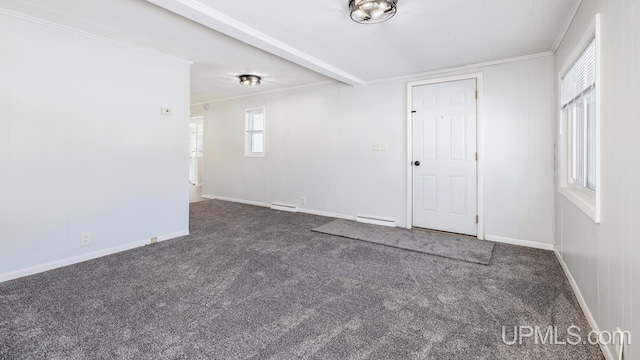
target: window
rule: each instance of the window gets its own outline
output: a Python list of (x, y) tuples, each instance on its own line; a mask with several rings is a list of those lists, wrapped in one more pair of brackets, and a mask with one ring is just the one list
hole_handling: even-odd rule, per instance
[(264, 132), (265, 128), (265, 115), (264, 109), (265, 108), (246, 110), (246, 123), (245, 146), (245, 157), (264, 157), (265, 147), (265, 136)]
[(599, 38), (600, 29), (599, 14), (579, 43), (560, 73), (560, 115), (559, 156), (560, 163), (559, 172), (559, 190), (562, 195), (593, 219), (596, 223), (600, 223), (600, 184), (599, 169), (600, 165), (599, 148), (600, 109), (599, 102), (600, 95), (599, 82)]
[(596, 163), (595, 159), (596, 151), (596, 114), (596, 71), (595, 40), (594, 38), (577, 61), (562, 80), (561, 88), (562, 98), (561, 103), (562, 115), (568, 127), (569, 163), (569, 183), (581, 189), (596, 190)]
[(203, 156), (203, 128), (202, 119), (191, 120), (190, 127), (190, 158), (201, 157)]

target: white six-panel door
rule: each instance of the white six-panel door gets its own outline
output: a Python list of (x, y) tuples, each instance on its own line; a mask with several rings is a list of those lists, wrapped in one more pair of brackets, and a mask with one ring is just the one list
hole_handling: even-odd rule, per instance
[(477, 176), (476, 147), (476, 79), (419, 86), (413, 87), (413, 112), (412, 116), (413, 150), (412, 166), (413, 172), (413, 226), (477, 236)]

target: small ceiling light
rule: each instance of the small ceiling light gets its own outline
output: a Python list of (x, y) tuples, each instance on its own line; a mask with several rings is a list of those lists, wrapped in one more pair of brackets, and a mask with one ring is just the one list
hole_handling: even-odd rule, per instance
[(368, 24), (379, 23), (388, 20), (396, 14), (397, 0), (349, 0), (349, 8), (351, 12), (351, 19), (356, 22)]
[(252, 75), (246, 74), (247, 75), (242, 75), (238, 76), (240, 83), (240, 84), (252, 86), (260, 85), (261, 83), (261, 77), (256, 75)]

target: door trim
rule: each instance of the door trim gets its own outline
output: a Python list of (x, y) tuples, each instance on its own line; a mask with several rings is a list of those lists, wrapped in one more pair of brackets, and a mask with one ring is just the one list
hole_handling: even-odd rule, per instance
[(407, 225), (407, 229), (411, 229), (413, 225), (412, 206), (413, 208), (413, 168), (411, 164), (412, 160), (413, 138), (412, 120), (413, 100), (413, 88), (419, 86), (464, 80), (476, 79), (476, 86), (478, 93), (476, 104), (476, 147), (479, 155), (477, 163), (477, 211), (478, 219), (477, 238), (481, 240), (485, 240), (484, 221), (483, 171), (484, 159), (484, 154), (483, 133), (484, 133), (482, 113), (483, 87), (483, 73), (472, 73), (463, 75), (408, 82), (407, 85), (407, 156), (406, 160), (407, 178), (407, 206), (406, 211)]

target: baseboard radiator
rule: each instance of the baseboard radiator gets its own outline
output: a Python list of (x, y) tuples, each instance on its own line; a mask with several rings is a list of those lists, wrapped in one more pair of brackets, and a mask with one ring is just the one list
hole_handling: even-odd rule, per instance
[(290, 212), (296, 213), (298, 210), (297, 206), (288, 204), (273, 202), (271, 206), (271, 209), (276, 210)]
[(356, 221), (359, 222), (363, 223), (383, 226), (392, 227), (396, 227), (396, 223), (394, 219), (381, 218), (377, 217), (361, 215), (358, 215)]

